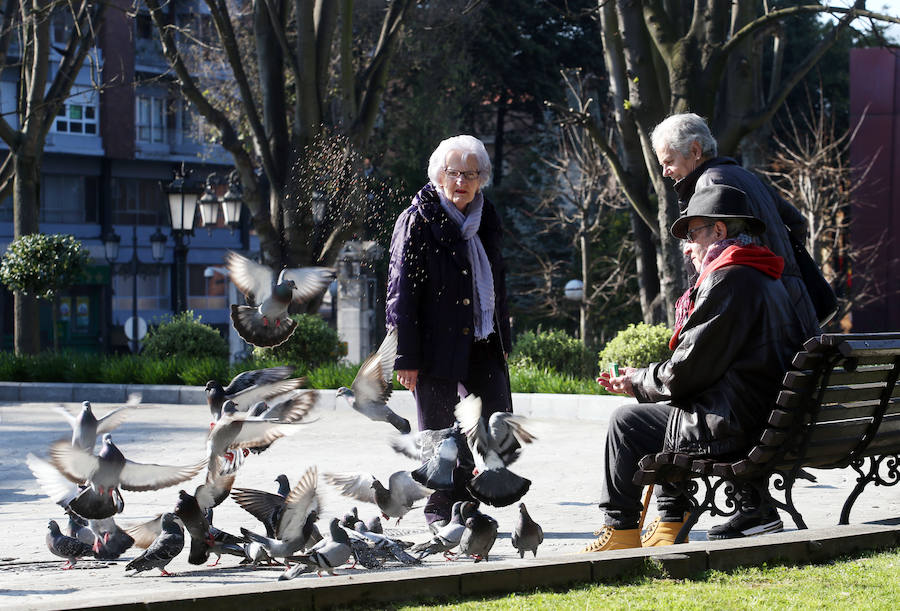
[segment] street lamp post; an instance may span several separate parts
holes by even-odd
[[[184,312],[187,308],[187,257],[189,241],[187,237],[193,235],[194,220],[200,196],[200,190],[195,186],[188,183],[189,173],[183,165],[175,169],[173,181],[163,188],[167,195],[169,215],[174,242],[173,275],[176,313]]]
[[[139,347],[137,292],[137,281],[140,261],[137,252],[137,220],[136,215],[132,227],[132,254],[129,264],[132,277],[132,305],[131,328],[131,349],[133,353],[137,354]],[[112,264],[118,259],[121,236],[112,231],[103,238],[106,261]],[[152,257],[155,263],[159,263],[163,258],[166,238],[158,228],[150,237]]]

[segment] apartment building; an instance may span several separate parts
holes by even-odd
[[[95,352],[129,350],[123,327],[136,305],[139,317],[150,324],[175,311],[174,251],[163,185],[172,181],[174,168],[183,164],[202,183],[211,172],[223,177],[231,170],[230,159],[221,148],[204,143],[196,128],[200,117],[186,104],[165,63],[149,14],[129,14],[133,4],[119,0],[108,11],[95,48],[81,70],[70,98],[59,112],[46,142],[41,181],[40,231],[75,235],[90,251],[93,259],[87,279],[59,299],[60,347]],[[241,227],[226,227],[221,214],[211,230],[200,226],[199,213],[187,254],[187,307],[224,332],[228,324],[228,285],[221,271],[225,251],[258,247],[249,230],[245,212]],[[13,123],[19,74],[15,69],[0,74],[0,111]],[[0,303],[0,339],[3,349],[13,348],[13,296],[3,288]],[[5,249],[13,235],[11,198],[0,203],[0,248]],[[202,18],[204,3],[172,3],[178,20]],[[111,263],[106,260],[102,240],[111,230],[121,237],[119,259]],[[52,346],[51,305],[41,302],[42,346]],[[152,259],[150,236],[160,230],[168,238],[162,261]],[[51,23],[58,44],[65,40],[66,14],[63,10]],[[135,293],[132,257],[135,250],[139,261]]]

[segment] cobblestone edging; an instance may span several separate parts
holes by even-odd
[[[627,550],[590,554],[461,565],[426,571],[410,570],[375,574],[329,577],[318,580],[274,581],[264,589],[259,586],[224,586],[215,595],[191,597],[155,596],[151,593],[124,596],[113,604],[106,600],[80,599],[67,601],[67,607],[112,610],[151,609],[272,609],[276,608],[309,609],[339,608],[356,603],[378,604],[446,597],[475,596],[606,581],[629,575],[639,575],[653,565],[661,566],[672,578],[687,578],[707,570],[726,570],[776,561],[799,563],[824,562],[843,555],[900,546],[900,528],[896,520],[891,523],[867,524],[780,533],[739,540],[689,543],[673,548],[654,548],[643,550]],[[36,609],[53,608],[36,605]]]

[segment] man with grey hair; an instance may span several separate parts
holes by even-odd
[[[797,209],[775,193],[756,175],[742,167],[732,158],[718,156],[716,141],[703,118],[693,113],[683,113],[669,116],[655,127],[651,135],[651,141],[665,177],[673,178],[682,215],[695,191],[716,184],[730,185],[746,192],[750,212],[765,223],[766,231],[759,238],[762,244],[784,259],[785,265],[782,280],[799,315],[808,338],[821,332],[814,307],[802,278],[790,241],[788,230],[802,242],[807,234],[807,223]]]

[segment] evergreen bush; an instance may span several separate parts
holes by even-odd
[[[316,314],[294,314],[290,317],[297,323],[297,327],[289,339],[282,344],[271,348],[255,347],[253,353],[254,358],[261,359],[273,358],[301,368],[313,369],[322,364],[334,363],[347,354],[347,348],[345,343],[341,341],[336,331],[330,327],[326,321]]]
[[[540,369],[547,368],[577,378],[588,378],[593,377],[594,369],[594,355],[589,351],[581,340],[573,338],[561,330],[554,330],[542,331],[526,331],[519,335],[513,347],[511,359],[514,363],[525,365],[530,364]]]
[[[606,370],[611,362],[616,362],[619,366],[638,367],[646,367],[649,363],[662,361],[668,359],[671,354],[668,344],[673,332],[663,324],[651,325],[644,323],[638,324],[629,324],[627,328],[622,330],[600,350],[598,364],[601,371]]]
[[[144,343],[141,355],[153,359],[168,359],[174,357],[188,357],[197,359],[208,357],[228,359],[228,346],[226,340],[212,327],[202,323],[199,316],[195,317],[193,311],[189,310],[172,316],[169,320],[151,328]]]

